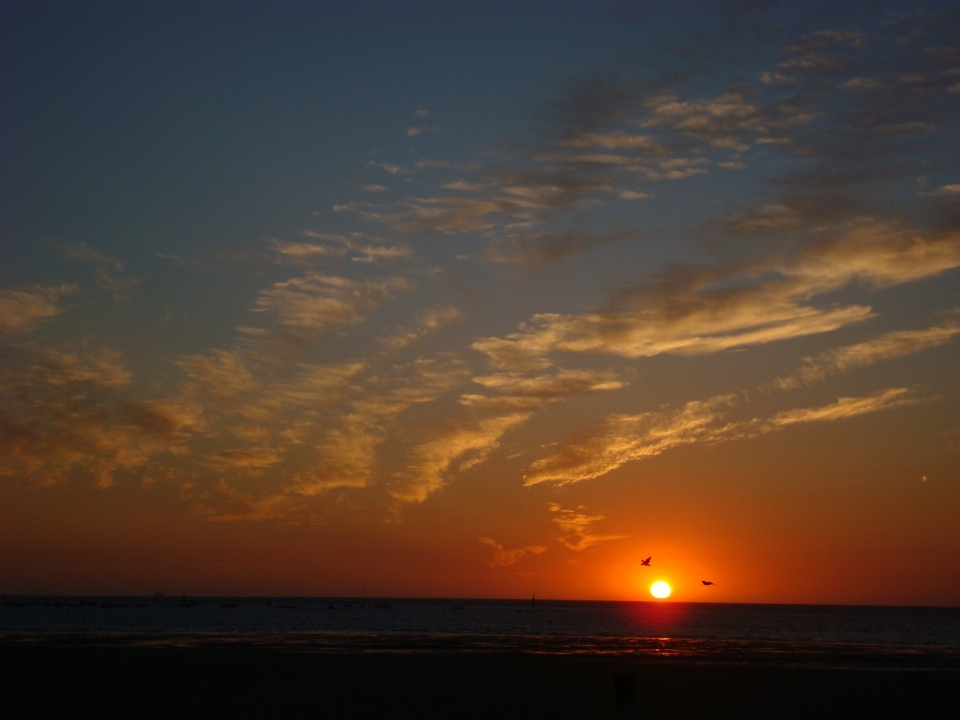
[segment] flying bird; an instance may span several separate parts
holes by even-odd
[[[641,562],[641,566],[647,566],[649,567],[651,562],[652,556],[650,556]]]
[[[715,585],[715,583],[711,581],[707,581],[703,580],[701,581],[704,586],[710,586]]]

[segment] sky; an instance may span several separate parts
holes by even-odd
[[[274,2],[5,2],[0,11],[0,584],[4,593],[492,597],[643,600],[659,579],[682,601],[959,605],[960,596],[960,10],[949,2]]]

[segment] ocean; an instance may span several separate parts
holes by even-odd
[[[788,657],[790,661],[839,665],[881,662],[897,666],[960,665],[960,608],[622,602],[474,600],[454,599],[313,598],[4,597],[0,605],[0,638],[21,641],[73,638],[113,643],[190,646],[252,644],[315,652],[512,651],[559,654],[606,654],[745,661]]]

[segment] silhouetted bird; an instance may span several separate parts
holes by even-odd
[[[641,562],[641,566],[647,566],[649,567],[651,562],[652,556],[650,556]]]
[[[711,581],[701,581],[704,586],[711,586],[716,584]]]

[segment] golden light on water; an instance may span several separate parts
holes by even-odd
[[[666,582],[658,581],[653,584],[650,589],[651,594],[656,598],[661,599],[667,598],[671,593],[671,588]]]

